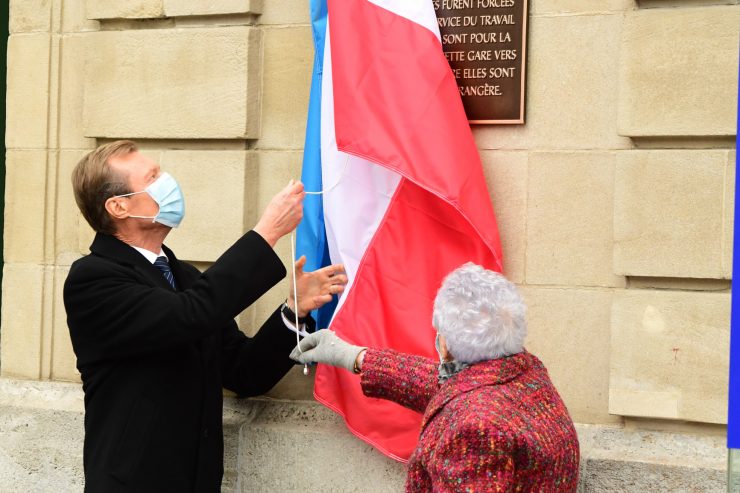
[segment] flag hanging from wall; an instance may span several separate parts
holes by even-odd
[[[729,449],[740,449],[740,294],[732,288],[731,313],[730,356],[730,369],[728,399],[728,428],[727,441]],[[740,228],[737,221],[740,216],[740,197],[736,184],[735,192],[733,267],[733,280],[740,279]],[[740,90],[739,88],[738,101],[738,123],[736,131],[736,148],[740,148],[740,106]],[[740,164],[740,155],[736,155],[736,177]],[[736,473],[740,476],[740,470]]]
[[[298,253],[308,255],[311,270],[329,262],[344,264],[350,281],[334,312],[318,314],[320,327],[328,325],[348,342],[363,346],[388,348],[436,358],[431,320],[434,296],[445,275],[468,260],[500,272],[502,262],[498,231],[480,160],[452,73],[443,53],[432,0],[311,0],[311,8],[316,51],[302,179],[308,190],[325,189],[323,196],[308,196],[304,205],[304,219],[298,231]],[[363,397],[358,377],[342,369],[318,365],[315,386],[315,399],[343,416],[350,431],[394,459],[406,460],[416,445],[422,416],[391,402]]]

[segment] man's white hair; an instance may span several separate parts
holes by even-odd
[[[445,337],[448,350],[457,361],[464,363],[470,363],[499,358],[521,352],[527,331],[526,318],[526,308],[514,284],[500,274],[469,262],[456,269],[445,278],[435,298],[433,314],[433,324],[437,331]]]

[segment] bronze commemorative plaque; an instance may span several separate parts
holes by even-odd
[[[476,124],[524,124],[526,75],[527,0],[433,0],[445,55],[453,71],[469,122]]]

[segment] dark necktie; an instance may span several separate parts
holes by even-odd
[[[172,287],[172,288],[176,290],[176,286],[173,274],[169,265],[167,257],[163,256],[159,256],[155,261],[153,265],[159,269],[163,274],[165,278],[169,283]]]

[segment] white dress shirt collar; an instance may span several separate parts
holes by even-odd
[[[153,252],[143,248],[131,246],[140,253],[152,264],[153,264],[158,257],[162,256],[167,257],[163,250],[161,249],[158,255]]]

